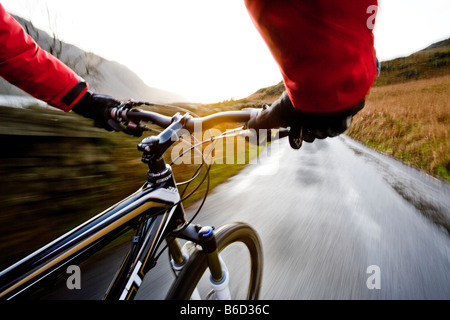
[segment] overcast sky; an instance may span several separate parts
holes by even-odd
[[[281,75],[266,46],[252,24],[242,0],[129,0],[125,1],[111,0],[82,0],[72,1],[50,0],[1,0],[6,10],[30,20],[39,28],[54,32],[63,40],[106,58],[124,64],[136,73],[150,86],[176,92],[196,102],[218,102],[226,99],[246,97],[261,87],[273,85],[281,81]],[[387,60],[396,57],[408,55],[437,41],[450,37],[450,0],[379,0],[379,7],[375,30],[375,46],[380,60]]]

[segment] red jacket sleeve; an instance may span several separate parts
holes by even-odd
[[[10,15],[5,11],[4,7],[0,4],[0,76],[21,89],[38,99],[42,100],[53,106],[65,111],[69,111],[88,89],[88,84],[83,81],[77,74],[55,57],[38,46],[38,44],[27,34],[19,23]]]
[[[344,0],[340,1],[328,0],[285,0],[281,1],[261,0],[246,0],[246,6],[255,25],[267,44],[280,68],[288,94],[295,108],[301,111],[316,114],[330,114],[348,111],[353,107],[363,101],[376,77],[376,57],[372,30],[374,19],[372,6],[377,4],[377,0]]]

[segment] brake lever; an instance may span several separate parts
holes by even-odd
[[[144,131],[148,131],[148,128],[139,124],[135,124],[134,122],[130,121],[126,123],[126,127],[123,127],[123,131],[128,134],[132,135],[136,137],[141,137]]]

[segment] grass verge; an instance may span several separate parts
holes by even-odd
[[[351,127],[347,132],[349,136],[377,150],[443,179],[450,181],[450,155],[449,151],[450,143],[449,135],[450,119],[450,75],[440,77],[411,81],[404,83],[382,86],[372,88],[367,100],[366,107],[355,117]]]

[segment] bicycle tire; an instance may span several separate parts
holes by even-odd
[[[215,232],[219,253],[232,244],[239,242],[245,245],[248,250],[250,259],[250,270],[249,285],[247,293],[247,300],[254,300],[258,299],[261,287],[263,266],[263,254],[261,241],[257,233],[252,227],[245,223],[239,222],[224,225],[217,229]],[[169,300],[189,300],[198,283],[205,272],[207,268],[207,263],[206,256],[201,249],[196,249],[190,257],[186,265],[176,279],[168,293],[166,298]],[[230,274],[231,279],[234,274]]]

